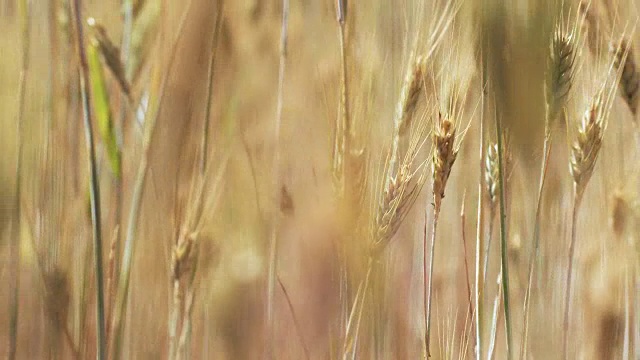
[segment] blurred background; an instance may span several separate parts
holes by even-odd
[[[263,359],[271,351],[275,359],[335,359],[343,356],[345,318],[367,269],[369,238],[351,235],[351,213],[337,204],[332,169],[333,141],[341,112],[342,72],[340,32],[335,0],[290,0],[285,75],[282,93],[278,90],[282,4],[280,0],[94,1],[80,1],[85,47],[97,46],[100,62],[89,67],[101,212],[103,261],[109,358]],[[581,24],[578,0],[374,0],[346,2],[345,40],[347,93],[357,143],[367,155],[361,216],[373,216],[393,133],[394,113],[412,54],[426,55],[434,44],[424,79],[428,101],[417,108],[418,115],[430,130],[443,89],[452,84],[464,83],[457,126],[459,150],[447,187],[438,227],[434,277],[431,352],[434,359],[475,358],[474,316],[468,310],[474,283],[479,190],[485,185],[480,147],[482,118],[485,144],[496,142],[495,117],[501,118],[506,136],[506,218],[514,356],[520,356],[524,326],[523,302],[527,286],[545,122],[545,72],[555,21],[564,17],[584,34],[578,75],[565,118],[554,127],[548,177],[541,207],[541,246],[532,285],[527,359],[560,359],[564,294],[574,186],[569,170],[570,145],[599,71],[598,60],[609,55],[609,40],[625,33],[634,45],[639,2],[632,0],[592,0]],[[0,354],[11,359],[96,357],[96,285],[90,198],[90,175],[83,117],[78,40],[71,0],[2,1],[0,5],[0,107],[0,282]],[[640,271],[638,204],[640,139],[635,117],[620,96],[614,100],[600,155],[579,213],[571,333],[572,359],[640,358]],[[423,354],[423,239],[433,220],[431,175],[377,265],[364,310],[356,359],[417,359]],[[485,201],[482,236],[493,239],[488,266],[482,341],[486,353],[500,268],[500,225]],[[270,328],[267,315],[269,246],[273,233],[278,238],[277,282],[273,296],[274,327]],[[132,254],[128,292],[124,292],[121,343],[114,343],[124,258],[125,252]],[[494,358],[507,359],[504,317],[498,315]],[[417,163],[431,159],[432,137],[426,134]],[[139,209],[135,210],[138,171],[147,168]],[[274,135],[279,97],[283,98],[279,136]],[[17,324],[12,329],[13,296],[17,280]],[[178,313],[177,339],[171,340],[175,309]],[[440,20],[447,18],[442,35],[434,40]],[[203,142],[209,170],[201,172]],[[130,247],[127,242],[132,223],[137,224]],[[114,47],[117,66],[109,62]],[[15,354],[10,350],[15,329]],[[95,101],[103,94],[107,105]],[[102,73],[102,88],[95,80]],[[20,153],[20,174],[15,174]],[[171,351],[179,343],[180,355]]]

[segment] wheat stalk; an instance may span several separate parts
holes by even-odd
[[[608,116],[612,101],[612,91],[608,87],[614,88],[619,78],[612,85],[605,81],[598,90],[589,105],[580,122],[575,139],[571,148],[570,165],[569,169],[573,180],[573,191],[574,199],[573,203],[571,232],[568,261],[568,270],[566,280],[563,325],[563,359],[569,359],[569,343],[570,307],[572,292],[572,276],[575,253],[577,217],[583,196],[596,164],[601,147]]]
[[[542,198],[545,187],[549,160],[552,146],[551,141],[552,129],[561,113],[565,108],[574,83],[580,57],[582,41],[581,27],[586,11],[582,7],[578,10],[584,14],[571,27],[561,14],[559,19],[555,24],[550,46],[550,51],[547,66],[547,77],[545,83],[545,131],[539,183],[536,205],[533,240],[533,250],[529,260],[528,279],[523,308],[524,318],[523,337],[520,354],[520,358],[526,358],[528,331],[529,307],[535,264],[539,255],[540,231],[542,204]]]
[[[90,168],[90,192],[92,224],[94,247],[94,255],[96,283],[96,326],[97,356],[98,360],[105,359],[107,355],[106,342],[105,310],[103,270],[102,239],[101,214],[100,207],[100,193],[97,166],[93,133],[91,103],[91,90],[87,83],[90,77],[89,72],[86,50],[84,44],[84,37],[81,11],[80,0],[75,0],[72,7],[74,16],[74,20],[77,37],[77,45],[80,61],[80,80],[86,142]]]
[[[369,236],[371,240],[369,247],[369,258],[366,276],[359,286],[349,314],[345,332],[345,339],[342,352],[344,360],[355,357],[355,350],[358,339],[361,319],[366,297],[369,290],[371,275],[374,266],[393,238],[415,202],[426,179],[426,163],[415,165],[418,153],[422,146],[426,132],[426,122],[421,119],[411,133],[409,145],[399,168],[393,172],[387,159],[386,163],[385,176],[374,219],[369,228]]]
[[[456,128],[453,122],[451,115],[439,113],[436,121],[434,121],[434,127],[432,136],[433,142],[432,162],[433,200],[434,212],[429,246],[430,252],[429,256],[428,283],[427,282],[427,266],[425,261],[423,269],[423,274],[425,282],[424,292],[425,300],[424,307],[425,319],[425,329],[426,329],[424,342],[426,351],[426,356],[430,356],[430,336],[431,328],[430,324],[431,314],[433,278],[435,243],[438,222],[443,198],[444,198],[446,185],[450,175],[452,167],[457,157],[458,149],[458,145],[456,142]],[[424,258],[427,259],[427,245],[425,238],[424,249]]]

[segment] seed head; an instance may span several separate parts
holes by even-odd
[[[437,122],[435,121],[433,136],[434,149],[432,158],[433,164],[432,168],[434,201],[437,208],[444,197],[446,184],[449,178],[451,170],[457,156],[458,150],[455,146],[456,136],[456,129],[453,123],[450,119],[440,114]]]

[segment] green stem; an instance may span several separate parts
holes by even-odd
[[[92,226],[94,244],[94,262],[96,281],[96,309],[97,317],[96,321],[97,359],[106,359],[105,304],[103,282],[103,265],[101,219],[100,204],[100,193],[92,123],[92,118],[90,102],[91,96],[91,91],[87,83],[89,76],[89,72],[86,51],[85,52],[83,29],[80,0],[73,0],[73,10],[77,36],[77,45],[80,59],[80,76],[81,92],[86,143],[89,158],[90,172],[90,191]]]

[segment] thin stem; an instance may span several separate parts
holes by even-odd
[[[370,258],[367,271],[364,281],[360,284],[352,309],[347,327],[347,333],[343,350],[343,360],[354,359],[360,332],[360,326],[364,307],[366,302],[366,298],[371,280],[371,276],[374,264],[374,260]],[[351,327],[355,316],[355,328],[353,336],[349,336]]]
[[[482,74],[483,80],[482,87],[482,102],[479,132],[480,132],[479,159],[478,205],[477,216],[475,267],[475,296],[476,314],[475,318],[476,338],[476,346],[475,350],[476,360],[480,360],[482,352],[482,324],[484,299],[483,299],[485,278],[480,273],[482,266],[482,258],[481,254],[483,246],[484,218],[484,208],[483,204],[484,200],[483,191],[484,152],[484,112],[486,104],[485,90],[486,88],[486,60],[483,55],[483,70]]]
[[[496,340],[497,336],[499,312],[500,302],[502,295],[502,290],[500,285],[501,281],[500,281],[502,274],[502,269],[496,282],[498,286],[498,291],[495,297],[494,302],[491,331],[488,351],[487,356],[487,360],[492,360],[494,353]]]
[[[570,239],[568,271],[565,286],[565,299],[564,306],[563,329],[563,359],[567,360],[569,355],[568,350],[570,319],[570,307],[572,292],[572,277],[575,252],[575,238],[578,212],[583,192],[574,187],[574,202],[572,212],[571,237]]]
[[[278,274],[277,280],[287,302],[287,304],[291,313],[295,328],[301,344],[305,355],[305,359],[310,360],[310,353],[306,344],[303,337],[301,327],[297,318],[294,308],[287,290],[280,276]]]
[[[486,284],[487,275],[488,271],[489,255],[492,241],[494,225],[494,210],[490,210],[489,214],[488,235],[487,236],[486,246],[484,250],[484,266],[482,276],[483,284]],[[483,292],[485,290],[483,287]]]
[[[96,281],[96,309],[97,317],[96,321],[97,359],[106,359],[105,304],[103,282],[103,266],[102,243],[101,221],[100,202],[100,192],[92,124],[92,118],[90,102],[91,96],[91,91],[87,84],[89,73],[86,53],[84,45],[84,39],[80,0],[73,0],[73,11],[77,36],[77,45],[80,59],[80,79],[82,103],[84,118],[85,135],[90,168],[90,192],[92,225],[94,244],[94,261]]]
[[[184,312],[183,319],[182,329],[179,341],[178,354],[178,359],[191,359],[191,348],[192,322],[192,317],[194,306],[196,289],[195,291],[193,283],[188,285],[189,289],[186,293],[185,298]]]
[[[171,311],[169,322],[169,348],[168,359],[173,360],[177,358],[178,345],[177,340],[178,340],[177,335],[180,322],[180,314],[182,306],[181,299],[181,287],[179,279],[173,279],[173,291]]]
[[[434,215],[431,232],[430,241],[429,267],[428,282],[427,281],[427,271],[426,262],[424,263],[423,272],[425,287],[425,306],[424,310],[425,322],[425,339],[424,344],[425,350],[425,358],[431,356],[430,347],[430,340],[431,326],[430,326],[432,302],[433,273],[434,265],[435,244],[436,238],[437,226],[440,210],[441,199],[435,199],[439,195],[434,194]],[[424,241],[424,258],[426,261],[427,255],[427,245]]]
[[[536,211],[534,227],[533,251],[532,252],[529,261],[528,278],[524,301],[523,310],[524,315],[523,326],[522,342],[521,346],[520,359],[526,359],[528,334],[530,298],[533,284],[533,276],[536,262],[539,256],[540,234],[541,210],[542,197],[547,173],[551,149],[550,132],[546,131],[544,142],[544,153],[542,161],[538,192],[536,206]]]
[[[21,256],[20,246],[21,232],[22,166],[22,161],[24,130],[24,122],[26,85],[29,68],[30,30],[30,0],[24,0],[21,2],[22,8],[22,68],[20,72],[18,94],[17,133],[17,155],[15,171],[15,192],[14,197],[15,221],[12,226],[12,235],[9,247],[11,276],[10,277],[11,281],[10,289],[11,293],[10,302],[9,339],[7,359],[12,360],[16,358],[17,350],[17,343],[19,312],[19,295]]]
[[[274,126],[274,155],[272,176],[274,194],[279,190],[280,147],[280,136],[283,113],[284,95],[285,70],[287,54],[287,38],[288,30],[289,0],[283,0],[281,36],[280,41],[280,54],[278,84],[278,94],[275,123]],[[272,228],[269,247],[269,264],[267,296],[267,329],[269,336],[265,337],[268,342],[268,358],[274,359],[274,340],[275,335],[274,318],[274,298],[277,269],[277,256],[279,220],[279,212],[273,212],[273,217]]]
[[[467,251],[466,240],[465,222],[466,218],[465,211],[465,207],[466,189],[465,191],[462,203],[460,216],[461,220],[461,236],[463,252],[463,256],[465,272],[465,278],[468,296],[468,315],[472,318],[474,315],[473,303],[471,287],[469,275],[469,271]],[[473,336],[474,342],[476,341],[476,337],[474,333]],[[475,330],[472,326],[472,332],[475,332]]]
[[[510,306],[509,295],[509,278],[507,252],[506,213],[506,203],[504,187],[505,180],[504,171],[504,149],[500,115],[496,116],[496,130],[498,150],[499,180],[499,185],[498,183],[500,197],[499,201],[500,217],[501,254],[502,280],[503,293],[506,330],[507,340],[507,359],[511,359],[512,344]]]

